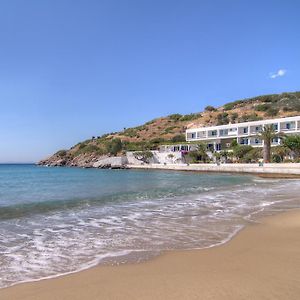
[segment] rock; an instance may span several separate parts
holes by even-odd
[[[92,168],[115,169],[123,169],[127,167],[128,161],[126,156],[119,156],[113,157],[103,156],[87,155],[84,154],[76,156],[75,158],[68,157],[64,158],[55,155],[47,159],[43,160],[38,163],[39,165],[52,166],[69,166],[73,167]]]

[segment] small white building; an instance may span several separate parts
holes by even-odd
[[[288,135],[296,134],[300,134],[300,116],[296,116],[294,117],[289,117],[276,119],[272,119],[248,122],[239,123],[207,127],[192,128],[186,130],[186,142],[192,142],[196,141],[208,143],[208,149],[219,151],[228,148],[234,139],[236,140],[238,144],[245,145],[250,145],[254,147],[263,147],[263,141],[258,136],[259,133],[265,125],[272,125],[277,132],[282,132]],[[280,138],[275,138],[272,142],[272,147],[280,144]]]

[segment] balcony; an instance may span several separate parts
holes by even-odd
[[[202,132],[197,132],[197,138],[200,139],[204,139],[208,136],[206,136],[206,132],[204,131],[200,131]]]
[[[212,130],[214,131],[208,131],[208,137],[217,137],[217,130]]]
[[[296,129],[295,125],[294,127],[286,128],[281,128],[281,131],[286,132],[293,131],[297,130]]]
[[[250,143],[249,144],[253,146],[261,146],[263,143],[263,141],[259,139],[250,139]]]
[[[280,131],[287,132],[291,131],[295,131],[296,129],[296,123],[294,122],[288,122],[284,123],[281,123],[280,126]]]
[[[223,137],[226,136],[224,137],[228,136],[228,130],[226,129],[223,129],[219,130],[219,136],[221,137]]]

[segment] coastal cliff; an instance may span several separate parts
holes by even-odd
[[[266,95],[230,102],[218,108],[208,105],[203,112],[192,113],[184,115],[180,114],[174,114],[152,120],[140,126],[129,128],[124,128],[122,131],[110,133],[99,136],[95,135],[90,139],[79,143],[67,150],[61,150],[49,157],[39,162],[40,165],[57,166],[66,166],[87,167],[110,168],[124,167],[127,163],[125,155],[126,151],[137,151],[154,150],[158,148],[160,144],[185,142],[185,129],[200,126],[223,125],[224,124],[293,116],[300,114],[300,92]]]

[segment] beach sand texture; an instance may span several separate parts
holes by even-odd
[[[201,250],[168,252],[152,260],[140,264],[116,266],[112,267],[106,266],[97,267],[74,274],[32,283],[27,283],[0,290],[0,299],[45,300],[120,299],[124,300],[145,299],[252,299],[300,299],[300,210],[295,210],[262,219],[260,223],[248,226],[229,242],[222,246]]]

